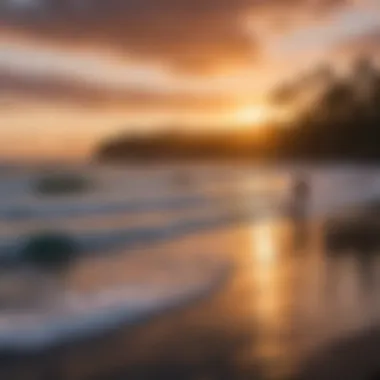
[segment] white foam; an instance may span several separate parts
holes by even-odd
[[[27,311],[11,311],[3,312],[0,316],[0,350],[22,351],[39,350],[104,333],[106,331],[141,320],[159,312],[207,294],[225,280],[230,269],[230,264],[225,261],[208,262],[208,269],[204,270],[204,256],[198,256],[198,260],[202,260],[203,269],[201,279],[198,273],[194,273],[192,281],[172,283],[167,283],[157,286],[145,282],[131,286],[106,289],[98,293],[88,294],[63,294],[57,303],[48,307]],[[177,273],[175,278],[180,279],[182,274]]]

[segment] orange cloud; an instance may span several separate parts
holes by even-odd
[[[55,41],[69,45],[90,45],[109,48],[123,54],[141,59],[163,62],[174,68],[189,71],[209,71],[250,65],[259,51],[259,42],[246,27],[244,21],[248,14],[259,17],[280,11],[284,20],[291,24],[292,14],[297,14],[301,8],[304,12],[320,12],[339,4],[346,3],[347,0],[168,0],[88,0],[80,2],[69,0],[34,0],[15,7],[10,0],[1,4],[1,20],[3,30],[11,31],[16,30],[41,39]]]
[[[26,99],[65,104],[79,108],[105,108],[130,110],[144,110],[148,112],[167,109],[199,112],[212,111],[235,107],[238,100],[233,95],[229,96],[225,94],[211,96],[207,94],[193,94],[185,92],[167,92],[158,90],[154,91],[124,88],[117,89],[107,88],[98,84],[88,83],[74,79],[70,80],[58,77],[50,76],[22,74],[0,69],[0,95],[7,97],[20,97]]]
[[[332,54],[335,58],[340,59],[352,59],[356,57],[361,56],[372,58],[380,58],[380,28],[370,33],[366,33],[359,36],[349,38],[335,45],[332,50]]]

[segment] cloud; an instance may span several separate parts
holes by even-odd
[[[379,28],[369,33],[362,34],[358,36],[345,40],[340,43],[335,45],[332,50],[332,54],[337,58],[348,59],[353,59],[357,57],[380,58],[380,28]]]
[[[292,14],[299,14],[300,9],[305,12],[320,12],[339,4],[345,3],[349,0],[168,0],[17,0],[7,0],[0,5],[0,20],[3,27],[10,31],[19,31],[35,37],[73,46],[74,44],[108,48],[125,55],[164,63],[174,68],[189,71],[210,71],[221,69],[237,68],[251,64],[260,50],[260,43],[247,28],[244,20],[248,17],[268,17],[273,13],[281,14],[288,24],[292,22]]]
[[[192,94],[185,92],[150,91],[146,89],[114,89],[100,85],[60,77],[40,75],[30,75],[3,69],[0,69],[0,96],[7,98],[19,98],[42,102],[67,105],[74,107],[86,109],[118,109],[150,112],[155,110],[194,111],[214,111],[228,108],[234,106],[235,98],[224,95]]]

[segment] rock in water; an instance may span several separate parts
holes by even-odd
[[[24,262],[32,265],[38,268],[49,271],[60,271],[65,269],[79,253],[79,248],[76,242],[68,236],[58,233],[43,233],[31,237],[29,237],[21,251],[20,257]]]

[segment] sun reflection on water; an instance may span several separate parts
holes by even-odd
[[[255,226],[253,230],[252,241],[253,267],[254,277],[257,296],[256,302],[257,314],[259,322],[264,328],[269,327],[276,317],[276,292],[276,270],[278,257],[278,253],[276,248],[274,232],[274,225],[269,221]]]
[[[253,234],[253,253],[256,259],[255,261],[260,265],[261,265],[263,269],[267,269],[271,267],[276,260],[277,253],[274,241],[273,230],[273,224],[269,221],[258,225],[254,227]]]
[[[288,293],[290,284],[289,280],[286,275],[282,251],[285,248],[282,233],[283,229],[281,223],[271,220],[267,220],[252,227],[251,241],[252,277],[255,289],[255,296],[253,300],[255,312],[256,325],[258,334],[257,335],[256,347],[254,350],[256,357],[260,358],[264,364],[270,366],[265,370],[271,372],[278,372],[287,371],[288,361],[282,362],[284,359],[283,354],[288,351],[287,345],[289,342],[284,337],[284,333],[289,329],[289,322],[287,309],[290,294]],[[276,362],[276,369],[271,365]],[[273,373],[274,378],[277,374]]]

